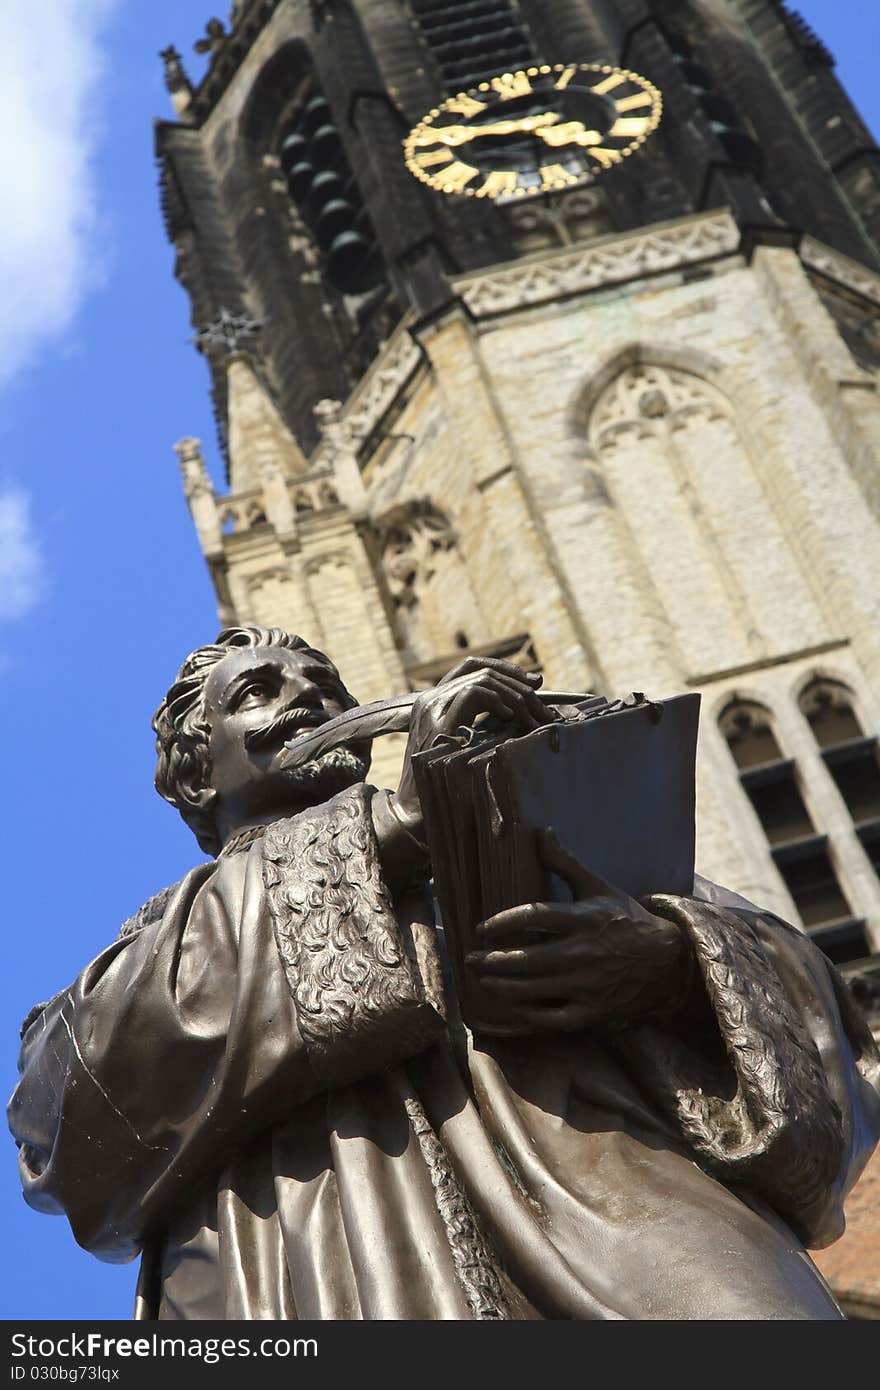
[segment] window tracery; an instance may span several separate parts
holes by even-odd
[[[458,544],[458,535],[449,517],[426,498],[397,505],[374,522],[380,562],[392,608],[396,633],[406,664],[416,666],[439,653],[462,651],[462,636],[467,647],[486,640],[490,636]]]
[[[438,555],[453,548],[456,542],[456,535],[448,518],[427,501],[407,505],[388,513],[379,525],[385,573],[389,589],[397,606],[410,607],[416,600],[417,587],[431,582],[436,572]]]
[[[702,378],[684,370],[640,362],[623,370],[603,392],[593,411],[590,424],[591,441],[599,453],[612,447],[624,436],[633,433],[639,438],[685,429],[697,423],[731,418],[733,412],[729,401],[714,387]]]

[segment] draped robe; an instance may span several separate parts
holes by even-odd
[[[33,1019],[23,1037],[19,1084],[9,1109],[26,1199],[37,1210],[66,1213],[78,1242],[106,1261],[126,1261],[143,1252],[134,1316],[146,1319],[836,1319],[843,1316],[806,1253],[841,1234],[843,1198],[865,1162],[880,1129],[877,1052],[848,993],[824,957],[800,932],[704,882],[696,898],[654,898],[649,905],[685,933],[706,1004],[699,1020],[667,1013],[631,1026],[522,1038],[473,1037],[458,1018],[439,931],[419,895],[392,897],[382,877],[370,809],[371,789],[361,786],[273,827],[250,848],[196,868],[175,890],[158,918],[121,937]]]

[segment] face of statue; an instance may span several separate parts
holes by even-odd
[[[349,707],[351,702],[334,672],[312,653],[276,647],[234,649],[211,669],[206,682],[204,701],[210,732],[211,786],[216,795],[213,810],[222,837],[237,827],[260,818],[318,803],[366,776],[367,760],[351,749],[339,748],[293,771],[282,768],[284,745],[305,730],[314,728]]]

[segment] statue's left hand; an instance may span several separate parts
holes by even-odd
[[[434,687],[420,693],[413,705],[410,722],[410,731],[399,785],[392,798],[396,813],[418,838],[423,838],[422,814],[413,764],[413,756],[434,746],[438,739],[459,734],[463,728],[472,728],[484,715],[493,715],[508,723],[512,731],[527,733],[558,718],[539,698],[536,691],[543,681],[540,675],[526,672],[510,662],[487,657],[470,657],[463,660]]]
[[[588,870],[561,845],[554,831],[544,831],[539,839],[544,864],[569,883],[575,900],[569,903],[537,903],[511,908],[492,917],[477,929],[483,949],[468,956],[467,964],[487,990],[509,1005],[512,1031],[574,1031],[587,1027],[635,1022],[681,996],[689,968],[689,947],[677,925],[658,917],[630,897]]]

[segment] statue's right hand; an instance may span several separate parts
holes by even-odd
[[[536,692],[543,680],[540,675],[529,673],[509,662],[489,657],[471,657],[465,659],[434,687],[420,694],[413,705],[409,736],[400,783],[394,798],[395,809],[418,836],[421,825],[421,814],[412,763],[415,754],[431,748],[440,737],[455,735],[463,728],[472,728],[483,715],[493,715],[512,724],[517,731],[524,733],[555,720],[556,716],[539,698]]]

